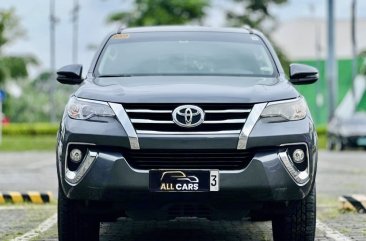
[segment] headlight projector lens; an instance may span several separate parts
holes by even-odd
[[[73,149],[70,153],[70,158],[73,162],[78,163],[82,160],[82,154],[81,150],[77,149]]]
[[[296,163],[302,163],[304,160],[305,155],[303,150],[300,149],[296,149],[293,153],[292,158],[293,156],[293,161]]]

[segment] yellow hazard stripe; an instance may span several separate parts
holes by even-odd
[[[0,193],[0,204],[5,204],[5,200],[2,193]]]
[[[50,192],[46,192],[42,193],[33,191],[31,191],[24,193],[16,192],[12,192],[0,193],[0,206],[1,204],[10,203],[16,203],[14,204],[28,202],[36,204],[42,204],[51,202],[52,198],[52,193]]]
[[[27,193],[29,197],[31,202],[37,204],[42,204],[43,202],[42,197],[41,199],[41,194],[38,192],[29,192]]]
[[[49,202],[48,200],[49,203],[53,198],[53,196],[52,192],[47,192],[46,194],[47,194],[49,198]]]
[[[9,192],[9,194],[11,197],[13,203],[22,203],[24,201],[22,196],[21,193],[17,192]]]

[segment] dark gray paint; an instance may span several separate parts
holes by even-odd
[[[166,193],[149,193],[148,188],[148,174],[131,169],[123,158],[123,150],[117,153],[101,151],[98,158],[84,178],[79,184],[73,187],[64,181],[64,165],[58,165],[62,188],[69,198],[85,200],[108,200],[114,202],[114,207],[133,210],[144,206],[143,217],[147,219],[147,211],[157,210],[164,205],[182,201],[219,203],[238,212],[260,207],[267,202],[271,202],[303,199],[308,194],[315,182],[317,160],[316,135],[310,114],[304,120],[274,123],[263,120],[257,122],[248,139],[248,148],[275,147],[290,143],[305,143],[309,146],[310,174],[311,180],[304,186],[297,186],[287,172],[279,159],[276,151],[259,151],[245,170],[237,173],[220,173],[221,183],[219,193],[183,193],[176,194]],[[96,79],[93,74],[94,68],[100,54],[111,35],[107,36],[94,58],[86,80],[75,93],[77,97],[89,99],[120,103],[259,103],[296,98],[300,95],[286,78],[279,60],[270,43],[261,33],[255,30],[251,33],[245,29],[234,29],[226,28],[220,29],[189,27],[146,28],[124,29],[123,33],[142,31],[148,32],[169,31],[206,31],[237,32],[256,35],[263,40],[271,54],[279,74],[276,78],[225,76],[149,76]],[[127,135],[120,123],[115,118],[106,118],[102,122],[73,120],[66,115],[64,119],[65,135],[58,135],[63,147],[59,162],[64,162],[67,142],[83,142],[125,148],[130,148]],[[165,148],[170,149],[236,149],[239,135],[229,135],[213,138],[209,136],[183,137],[177,136],[149,136],[139,135],[139,141],[143,149]],[[109,204],[105,211],[112,210]]]
[[[92,81],[86,81],[84,85],[79,88],[75,94],[77,97],[96,100],[121,103],[256,103],[295,98],[299,96],[298,92],[295,89],[287,80],[278,78],[250,77],[209,76],[141,76],[137,77],[102,78]]]

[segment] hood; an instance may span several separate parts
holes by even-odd
[[[287,80],[278,78],[246,77],[216,76],[141,76],[137,77],[121,77],[97,78],[93,80],[86,80],[82,86],[75,93],[76,97],[97,100],[120,103],[221,103],[256,103],[295,98],[299,96],[298,92],[295,89]]]

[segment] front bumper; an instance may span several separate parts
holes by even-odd
[[[263,201],[274,201],[295,200],[304,198],[310,190],[312,186],[311,180],[304,185],[298,185],[291,177],[282,162],[277,152],[261,152],[256,155],[248,166],[243,170],[237,171],[220,171],[220,191],[217,193],[209,193],[210,197],[219,196],[222,194],[236,196],[240,193],[240,201],[244,202]],[[115,201],[136,203],[139,201],[130,198],[139,193],[144,194],[144,198],[158,196],[159,194],[149,192],[149,172],[144,170],[136,170],[129,166],[127,162],[121,153],[105,152],[99,152],[94,161],[83,177],[80,182],[75,185],[69,183],[63,180],[63,188],[68,198],[86,200]],[[168,196],[169,192],[162,195]]]
[[[252,130],[247,143],[247,149],[254,148],[258,150],[249,164],[245,169],[232,171],[220,171],[220,191],[204,193],[153,193],[149,191],[149,175],[148,171],[133,169],[125,159],[122,152],[105,150],[102,146],[126,148],[131,148],[126,132],[117,120],[111,119],[105,122],[89,122],[70,119],[66,116],[62,121],[58,139],[57,164],[61,187],[69,199],[117,202],[126,209],[136,209],[143,208],[151,210],[160,208],[168,204],[183,202],[203,203],[219,207],[253,204],[303,199],[310,191],[314,184],[317,159],[317,137],[310,117],[298,121],[275,123],[270,123],[260,119]],[[140,145],[141,149],[208,149],[237,149],[238,136],[222,135],[214,138],[207,136],[192,136],[188,138],[177,136],[139,136]],[[89,149],[95,154],[95,158],[77,183],[73,184],[65,180],[65,157],[69,143],[87,143],[92,144]],[[297,183],[279,155],[283,144],[288,145],[302,143],[308,147],[308,181],[303,184]],[[272,147],[271,150],[266,151],[266,147]]]

